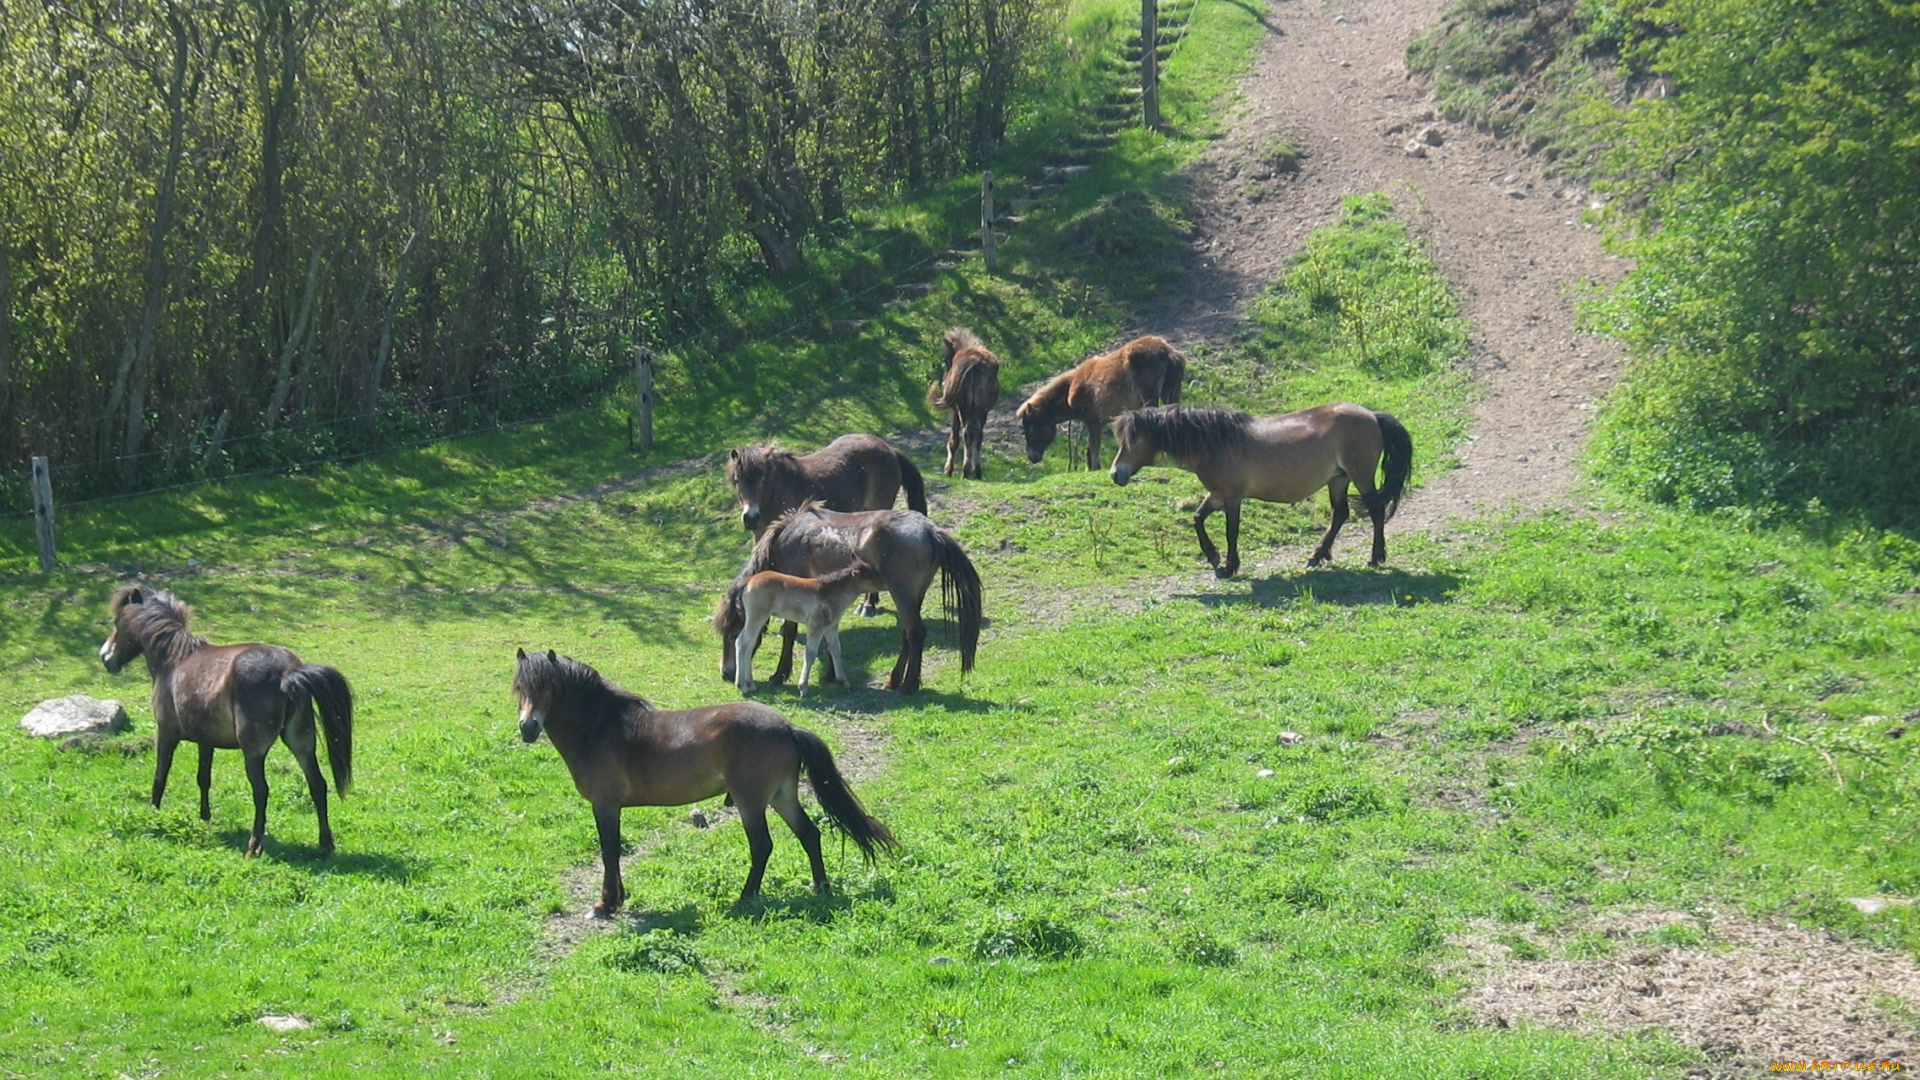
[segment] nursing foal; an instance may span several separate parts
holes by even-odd
[[[803,578],[768,569],[749,577],[742,595],[746,622],[735,644],[735,681],[742,693],[751,693],[755,687],[750,665],[764,628],[773,616],[805,626],[807,637],[804,659],[799,681],[799,695],[805,698],[811,669],[824,641],[831,658],[832,672],[848,690],[852,686],[840,649],[839,624],[848,606],[863,592],[885,584],[873,566],[857,558],[851,565],[816,578]]]

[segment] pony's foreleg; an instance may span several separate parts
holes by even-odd
[[[1102,425],[1096,418],[1088,418],[1085,422],[1087,433],[1087,469],[1091,472],[1098,471],[1102,468],[1101,455],[1101,447]]]
[[[1330,524],[1318,546],[1306,562],[1309,567],[1313,567],[1331,559],[1334,542],[1343,525],[1349,518],[1348,484],[1344,478],[1336,478],[1328,486],[1332,515]]]
[[[757,651],[766,623],[764,619],[757,622],[750,621],[742,630],[735,643],[735,685],[743,693],[751,693],[755,688],[752,672],[752,658]]]
[[[156,761],[156,770],[151,792],[151,804],[156,808],[160,807],[168,779],[173,758],[180,740],[179,735],[163,723],[159,727],[155,739]]]
[[[799,683],[799,697],[805,699],[814,663],[821,646],[821,635],[816,627],[808,626],[802,667]]]
[[[215,748],[209,744],[198,744],[198,766],[197,777],[200,794],[200,817],[203,822],[210,821],[210,791]],[[158,798],[156,794],[155,805],[158,806]]]
[[[780,658],[775,670],[767,680],[770,685],[784,684],[791,675],[792,671],[794,647],[799,628],[795,622],[787,621],[782,624],[782,648]]]
[[[1224,503],[1210,492],[1195,513],[1194,524],[1199,545],[1204,558],[1215,569],[1218,576],[1227,576],[1219,573],[1220,565],[1220,556],[1206,529],[1205,520],[1218,510],[1223,508]]]
[[[601,919],[609,917],[620,909],[626,896],[622,879],[620,862],[622,846],[620,832],[621,808],[617,802],[594,802],[594,815],[603,865],[603,885],[600,901],[591,909],[590,917]]]

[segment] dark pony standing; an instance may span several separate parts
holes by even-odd
[[[733,449],[725,471],[740,506],[742,523],[758,539],[769,524],[807,502],[817,502],[829,509],[846,512],[891,509],[904,486],[909,509],[924,514],[928,510],[922,474],[908,457],[881,438],[865,434],[846,434],[812,454],[800,456],[768,444]],[[877,613],[879,594],[869,594],[858,612],[864,616]],[[796,629],[789,623],[783,625],[783,635],[790,640]]]
[[[1163,453],[1181,467],[1195,472],[1209,491],[1193,519],[1202,552],[1221,578],[1232,577],[1239,567],[1237,544],[1242,501],[1249,498],[1272,502],[1296,503],[1326,486],[1332,507],[1332,522],[1307,563],[1311,567],[1330,559],[1335,538],[1349,515],[1348,484],[1357,488],[1373,524],[1372,566],[1386,561],[1384,526],[1396,511],[1411,470],[1413,447],[1408,431],[1391,415],[1348,403],[1333,403],[1275,417],[1257,418],[1237,411],[1166,406],[1122,414],[1114,426],[1119,446],[1110,471],[1115,483],[1121,485]],[[1218,509],[1226,512],[1228,551],[1224,567],[1204,523]],[[1380,485],[1375,484],[1376,467],[1384,473]]]
[[[982,479],[982,447],[988,415],[1000,397],[999,360],[970,329],[954,328],[945,333],[944,344],[943,379],[929,388],[928,401],[930,406],[952,412],[944,474],[952,476],[957,452],[963,455],[962,476],[968,479]]]
[[[739,901],[744,906],[758,896],[773,844],[765,815],[769,805],[785,820],[808,854],[815,891],[830,892],[817,826],[799,803],[799,777],[804,771],[825,814],[855,842],[869,861],[897,844],[889,829],[866,812],[849,788],[824,741],[767,707],[747,701],[682,711],[658,710],[644,699],[610,683],[590,666],[552,652],[530,655],[521,650],[513,683],[523,741],[533,744],[544,730],[567,766],[578,791],[593,807],[604,870],[601,897],[590,914],[601,919],[619,910],[626,896],[620,869],[622,809],[629,806],[680,806],[725,794],[738,809],[748,838],[752,865]]]
[[[733,644],[746,625],[742,592],[753,575],[770,570],[797,577],[816,578],[848,568],[860,559],[872,566],[893,600],[901,628],[903,647],[888,679],[888,688],[911,694],[920,688],[922,659],[927,633],[920,609],[936,575],[941,576],[943,601],[958,623],[963,672],[972,671],[982,619],[982,581],[957,540],[917,512],[893,510],[840,513],[809,504],[779,520],[766,530],[722,601],[713,621],[722,643],[722,676],[731,682],[735,677]],[[795,629],[788,622],[778,666],[767,682],[780,683],[790,676]]]
[[[214,646],[187,630],[191,609],[168,592],[124,585],[112,594],[109,605],[113,629],[99,651],[108,672],[116,673],[136,656],[145,656],[153,683],[156,764],[151,803],[160,806],[176,747],[183,740],[199,743],[200,818],[210,820],[209,796],[214,749],[241,749],[256,811],[246,853],[254,857],[263,851],[268,790],[264,761],[276,738],[285,742],[302,767],[317,812],[320,851],[331,854],[335,845],[328,818],[327,789],[316,757],[316,707],[323,724],[335,786],[343,796],[351,785],[353,695],[343,675],[331,666],[305,664],[286,648],[262,644]]]
[[[1102,428],[1121,413],[1163,403],[1179,403],[1187,358],[1159,336],[1142,336],[1107,354],[1097,355],[1046,382],[1016,410],[1023,429],[1030,463],[1038,464],[1056,438],[1060,422],[1079,420],[1087,431],[1087,469],[1099,469]]]

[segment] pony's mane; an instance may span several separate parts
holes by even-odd
[[[524,654],[520,658],[513,684],[515,693],[528,698],[539,696],[546,700],[548,714],[563,713],[573,720],[572,729],[590,737],[610,726],[623,724],[635,714],[651,712],[654,708],[647,700],[612,683],[587,664],[549,652]]]
[[[1142,409],[1122,414],[1115,422],[1115,433],[1124,445],[1143,438],[1151,441],[1157,451],[1180,461],[1192,461],[1242,449],[1248,444],[1248,427],[1254,420],[1249,414],[1235,410],[1168,405]]]
[[[986,350],[983,341],[970,329],[956,327],[948,330],[944,337],[945,358],[950,362],[957,353],[970,349]]]
[[[1056,405],[1054,399],[1063,395],[1065,389],[1069,386],[1078,366],[1050,378],[1021,404],[1016,411],[1017,416],[1023,419],[1031,412]]]
[[[737,487],[743,485],[753,487],[770,472],[789,461],[794,460],[795,455],[773,443],[767,443],[740,447],[730,456],[726,468],[726,475],[729,483]]]
[[[131,634],[151,663],[164,666],[173,664],[206,647],[209,642],[204,638],[190,633],[186,627],[193,613],[191,608],[167,591],[152,591],[139,586],[122,586],[113,593],[109,602],[110,614],[116,625],[123,627]]]

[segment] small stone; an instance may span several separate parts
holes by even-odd
[[[1907,731],[1907,727],[1903,725],[1900,725],[1890,728],[1884,733],[1886,738],[1891,739],[1900,739]]]
[[[1529,458],[1528,455],[1523,454],[1515,456],[1515,461],[1518,463],[1525,464],[1529,462]]]
[[[127,712],[118,700],[95,699],[82,694],[42,701],[23,717],[19,726],[31,735],[49,738],[62,738],[75,735],[106,734],[127,730],[130,726]]]
[[[1256,774],[1256,778],[1269,778],[1275,775],[1275,771],[1271,769],[1261,769]]]
[[[1410,140],[1405,146],[1405,153],[1410,157],[1418,159],[1426,158],[1428,155],[1427,147],[1417,140]]]
[[[1443,145],[1444,137],[1440,128],[1436,126],[1429,126],[1420,130],[1415,137],[1427,146],[1438,147]]]
[[[1892,907],[1908,907],[1912,905],[1912,899],[1889,897],[1857,897],[1847,898],[1847,902],[1866,915],[1873,915]]]
[[[1293,745],[1301,742],[1305,739],[1302,734],[1291,731],[1283,731],[1276,737],[1276,742],[1280,745]]]
[[[1168,759],[1166,763],[1169,767],[1177,766],[1187,760],[1182,756],[1176,755]]]
[[[953,963],[952,958],[944,955],[938,955],[931,958],[929,964],[936,966],[945,966]]]
[[[689,813],[689,822],[694,828],[703,829],[709,828],[710,820],[706,814],[702,809],[696,808]]]
[[[299,1016],[287,1015],[269,1014],[258,1017],[258,1023],[272,1030],[283,1033],[311,1029],[312,1023],[308,1020]]]

